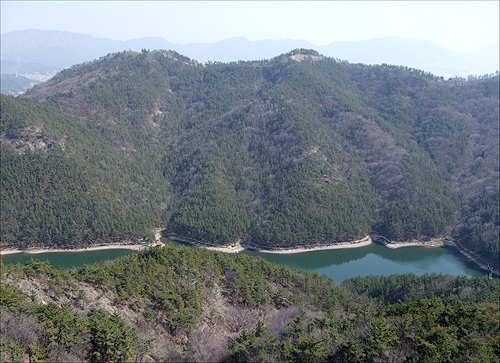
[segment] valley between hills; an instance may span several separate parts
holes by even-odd
[[[498,270],[499,249],[499,75],[447,80],[419,70],[400,66],[352,64],[324,56],[313,50],[297,49],[268,60],[199,63],[173,51],[147,50],[115,53],[68,68],[19,97],[1,95],[1,250],[90,249],[100,246],[155,244],[159,231],[217,249],[237,244],[276,252],[311,248],[346,247],[342,243],[380,236],[389,241],[453,241]],[[0,305],[0,356],[3,361],[92,362],[267,361],[272,362],[499,361],[499,279],[429,274],[357,277],[338,284],[326,276],[274,264],[259,258],[183,246],[165,245],[146,249],[118,259],[71,269],[56,269],[47,262],[33,260],[23,265],[1,264]]]
[[[171,51],[120,52],[66,69],[47,82],[36,86],[22,97],[2,97],[2,248],[82,248],[98,244],[155,240],[153,230],[160,227],[169,233],[219,247],[237,242],[271,250],[335,244],[376,234],[393,241],[427,240],[431,238],[450,238],[498,268],[498,174],[499,170],[498,105],[498,76],[469,80],[446,80],[412,68],[383,65],[371,66],[336,61],[311,50],[296,50],[269,60],[202,64]]]

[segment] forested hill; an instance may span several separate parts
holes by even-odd
[[[371,66],[341,62],[308,50],[297,50],[266,61],[200,64],[172,51],[113,53],[93,62],[72,66],[19,98],[2,96],[2,243],[11,246],[72,246],[150,237],[152,228],[162,226],[174,233],[215,244],[227,244],[238,240],[270,248],[341,242],[376,233],[394,240],[448,236],[498,265],[499,76],[476,79],[448,81],[414,69],[384,65]]]
[[[56,269],[47,262],[33,260],[26,265],[1,265],[0,304],[1,319],[0,360],[6,362],[332,362],[498,362],[500,355],[498,343],[500,318],[498,301],[499,281],[478,277],[470,279],[462,276],[412,275],[372,276],[347,280],[339,285],[325,275],[296,270],[242,254],[227,254],[182,246],[168,246],[161,248],[155,247],[125,257],[69,270]]]

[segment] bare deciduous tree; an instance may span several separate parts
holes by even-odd
[[[226,328],[231,332],[235,333],[239,333],[242,329],[248,329],[257,323],[259,316],[258,310],[249,308],[237,308],[233,306],[228,306],[221,315],[221,320]]]
[[[202,327],[192,332],[189,342],[190,342],[189,357],[187,357],[190,361],[203,362],[214,362],[221,361],[228,355],[227,344],[227,337],[226,337],[215,332],[207,327]]]
[[[300,315],[300,311],[298,307],[292,306],[287,308],[276,311],[267,316],[264,322],[269,332],[277,336],[284,330],[285,326],[293,321],[296,317]]]

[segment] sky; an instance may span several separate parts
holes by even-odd
[[[499,1],[300,1],[114,1],[15,1],[1,0],[1,34],[17,30],[35,29],[67,31],[117,40],[126,40],[145,37],[161,37],[172,43],[212,43],[232,37],[244,37],[250,41],[272,39],[302,39],[317,45],[326,45],[334,41],[349,41],[366,40],[390,36],[412,39],[423,39],[431,41],[447,49],[457,51],[468,51],[499,43]]]

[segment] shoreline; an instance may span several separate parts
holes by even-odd
[[[207,250],[228,253],[238,253],[244,251],[245,249],[240,243],[239,241],[230,246],[211,246],[207,244],[184,237],[176,236],[174,235],[162,236],[167,239],[199,248],[202,248]]]
[[[121,249],[125,249],[139,251],[146,248],[151,247],[147,245],[137,244],[111,244],[109,245],[101,245],[92,247],[73,249],[61,249],[39,248],[32,248],[24,250],[14,249],[10,249],[0,250],[0,256],[3,256],[21,253],[34,255],[38,254],[49,253],[57,253],[66,252],[71,253],[86,252],[104,250]]]
[[[400,248],[409,247],[439,248],[446,247],[454,247],[465,257],[470,260],[478,267],[482,270],[487,271],[487,266],[478,258],[467,252],[450,240],[445,238],[434,238],[427,241],[414,241],[400,242],[392,241],[380,236],[374,236],[368,235],[362,239],[349,242],[340,242],[336,244],[307,247],[287,248],[271,250],[262,248],[262,246],[249,244],[244,246],[238,241],[232,245],[228,246],[211,246],[201,242],[178,236],[164,236],[161,229],[157,228],[155,234],[156,243],[151,245],[144,244],[118,243],[103,245],[93,246],[85,248],[71,249],[31,248],[25,250],[13,249],[0,250],[0,257],[20,253],[35,255],[39,254],[48,253],[72,252],[74,253],[104,250],[121,249],[140,251],[150,247],[160,246],[164,246],[160,239],[162,237],[193,246],[199,248],[226,253],[239,253],[246,250],[269,254],[295,254],[328,250],[360,248],[376,243],[380,244],[392,250]],[[493,275],[499,276],[499,270],[493,270]]]
[[[415,241],[399,242],[387,240],[385,237],[378,236],[376,241],[390,249],[395,249],[407,247],[441,248],[446,247],[452,247],[454,248],[467,259],[474,263],[478,268],[484,271],[490,271],[488,264],[479,257],[475,255],[471,252],[466,250],[461,246],[457,243],[448,238],[440,237],[442,238],[432,238],[428,241]],[[499,270],[492,269],[491,272],[493,276],[500,277],[500,273]]]
[[[343,249],[358,248],[367,246],[373,243],[370,234],[362,239],[349,242],[340,242],[336,244],[318,246],[314,247],[309,247],[287,248],[272,250],[265,249],[260,246],[250,244],[243,247],[239,241],[230,246],[210,246],[197,241],[191,240],[183,237],[173,236],[165,236],[165,238],[175,241],[188,244],[195,247],[202,248],[213,251],[217,251],[227,253],[238,253],[246,250],[255,251],[262,253],[275,254],[292,254],[303,253],[326,250]]]
[[[82,252],[86,252],[103,250],[122,249],[132,250],[139,251],[150,247],[159,246],[163,246],[163,243],[160,241],[162,228],[154,228],[155,240],[156,241],[154,245],[142,244],[124,243],[126,242],[120,243],[104,244],[82,248],[68,249],[60,249],[40,248],[38,247],[21,250],[13,248],[11,249],[0,249],[0,256],[4,256],[8,255],[21,253],[37,255],[36,254],[50,253],[71,252],[75,253]]]
[[[165,236],[165,238],[190,245],[198,248],[227,253],[238,253],[247,250],[270,254],[294,254],[330,250],[359,248],[371,245],[375,240],[369,235],[361,239],[347,242],[340,242],[335,244],[325,245],[320,245],[313,247],[308,247],[286,248],[270,250],[254,244],[250,244],[243,246],[239,241],[230,246],[211,246],[201,242],[178,236]],[[119,249],[126,249],[139,251],[156,245],[136,244],[110,244],[74,249],[31,248],[26,250],[12,249],[0,250],[0,256],[20,253],[31,254],[55,253],[64,252],[80,252],[104,250]],[[381,244],[390,249],[395,249],[405,247],[416,247],[437,248],[445,245],[440,241],[433,240],[429,242],[414,241],[410,242],[396,242],[392,241],[382,242]],[[158,229],[155,234],[157,238],[157,245],[162,245],[159,239],[161,236]]]
[[[454,244],[454,247],[465,257],[471,261],[477,266],[481,269],[485,271],[490,271],[489,269],[489,265],[479,257],[477,256],[473,253],[469,251],[468,251],[458,244]],[[500,271],[492,268],[491,273],[492,275],[500,278]]]
[[[239,253],[246,250],[272,254],[292,254],[303,253],[326,250],[343,249],[359,248],[367,246],[374,243],[370,236],[350,242],[341,242],[337,244],[319,246],[315,247],[308,247],[288,248],[273,250],[264,249],[256,245],[251,245],[244,247],[238,242],[231,246],[222,246],[218,247],[206,245],[199,242],[190,241],[180,237],[170,236],[165,238],[175,241],[188,244],[198,248],[203,248],[211,251],[215,251],[227,253]],[[110,244],[74,249],[61,249],[39,248],[30,248],[25,250],[15,249],[10,249],[0,250],[0,256],[3,256],[22,253],[27,254],[34,255],[46,253],[59,253],[61,252],[74,253],[118,249],[125,249],[139,251],[156,245],[132,244]]]
[[[433,246],[418,242],[406,242],[408,243],[389,244],[384,246],[390,249],[396,249],[408,247],[415,247],[434,248],[438,248],[443,246]]]
[[[367,246],[373,243],[372,237],[368,235],[362,239],[349,242],[340,242],[336,244],[326,245],[314,247],[303,247],[283,249],[272,250],[268,250],[256,248],[249,248],[246,250],[251,250],[256,251],[261,253],[276,254],[292,254],[312,252],[319,251],[327,250],[344,249],[359,248]]]
[[[382,236],[375,235],[374,238],[378,243],[390,249],[395,249],[407,247],[420,247],[429,248],[452,247],[456,247],[454,242],[448,238],[444,237],[435,238],[431,238],[425,241],[419,240],[399,241],[395,241],[389,240]]]

